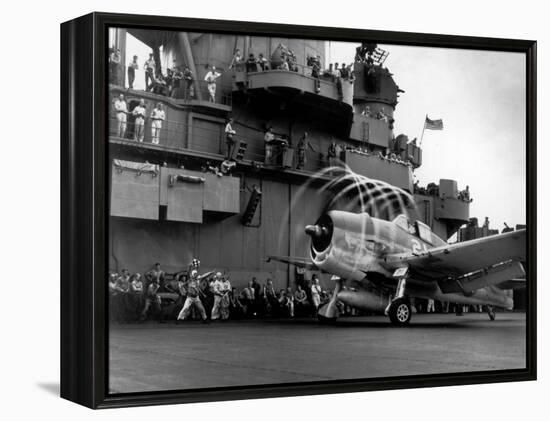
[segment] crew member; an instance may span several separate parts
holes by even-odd
[[[130,280],[129,295],[131,303],[132,310],[136,316],[133,317],[139,318],[139,316],[144,304],[143,299],[143,284],[140,273],[136,273],[131,276]]]
[[[127,104],[124,98],[124,94],[120,94],[118,98],[114,102],[114,106],[116,114],[117,122],[117,137],[124,138],[125,136],[127,124],[127,115],[128,111],[127,108]]]
[[[135,80],[135,71],[139,68],[138,64],[137,59],[138,61],[138,55],[134,55],[132,60],[128,65],[127,71],[128,79],[128,85],[129,89],[133,89],[133,84]]]
[[[290,287],[289,287],[285,290],[281,290],[280,296],[279,298],[279,302],[281,309],[286,309],[287,315],[292,318],[294,317],[294,296]]]
[[[245,316],[250,316],[255,315],[255,296],[256,298],[255,290],[253,286],[253,281],[249,281],[248,286],[244,288],[241,292],[240,297],[240,301],[243,306]]]
[[[276,294],[272,280],[268,278],[264,286],[263,291],[263,297],[266,307],[266,311],[269,315],[276,308],[277,298]]]
[[[316,152],[312,145],[307,139],[308,133],[304,132],[303,136],[300,139],[297,145],[297,160],[296,169],[302,169],[305,167],[307,159],[306,149],[308,148],[315,152]]]
[[[319,284],[319,280],[316,274],[312,276],[311,295],[312,303],[315,315],[317,314],[321,301],[321,294],[322,290],[320,285]]]
[[[254,290],[255,306],[255,310],[256,314],[262,314],[266,311],[261,307],[264,303],[263,296],[263,292],[262,294],[263,289],[262,285],[259,283],[256,277],[252,277],[252,286]]]
[[[164,76],[161,71],[157,71],[159,72],[156,72],[154,78],[152,78],[152,82],[147,88],[147,90],[151,90],[153,93],[161,95],[167,95],[168,91],[168,86],[167,81],[166,81]]]
[[[321,69],[320,66],[320,57],[318,54],[315,59],[312,62],[312,71],[311,76],[314,78],[315,90],[316,93],[320,93],[321,89],[321,83],[319,78]]]
[[[227,276],[221,277],[221,286],[220,291],[223,293],[221,302],[220,311],[221,319],[226,321],[229,317],[229,311],[231,303],[231,290],[232,292],[231,284]]]
[[[151,126],[152,144],[159,144],[159,140],[162,123],[165,119],[165,113],[162,104],[159,102],[153,110],[151,114],[152,123]]]
[[[273,155],[273,151],[275,146],[273,142],[275,138],[272,127],[269,127],[267,131],[264,136],[265,148],[265,162],[266,164],[270,164],[272,163]]]
[[[243,60],[240,49],[236,49],[233,56],[232,60],[229,66],[229,70],[235,68],[236,71],[241,71],[241,65]]]
[[[187,276],[182,274],[182,275],[178,276],[176,286],[176,291],[178,294],[178,299],[176,304],[183,307],[184,302],[187,295]]]
[[[202,303],[199,297],[199,291],[198,272],[192,269],[190,278],[187,287],[187,296],[184,305],[177,318],[177,321],[184,320],[189,316],[193,307],[197,309],[203,321],[206,322],[207,320],[206,312]]]
[[[385,111],[384,107],[383,106],[377,114],[376,118],[385,122],[388,122],[388,116]]]
[[[177,93],[181,86],[181,81],[183,80],[184,74],[181,70],[179,66],[176,65],[175,60],[174,61],[174,65],[172,69],[172,81],[170,95],[173,99],[177,96]]]
[[[185,88],[184,99],[189,99],[193,98],[194,94],[193,88],[194,80],[194,76],[192,72],[189,68],[188,66],[185,66],[183,74],[183,78],[185,82]]]
[[[146,275],[147,279],[148,277],[149,282],[152,282],[156,280],[159,284],[160,287],[164,284],[166,274],[165,273],[161,268],[160,262],[156,262],[154,265],[153,269],[150,270]]]
[[[135,118],[134,123],[134,140],[141,142],[143,142],[144,136],[144,126],[146,109],[145,108],[145,103],[144,99],[141,99],[139,104],[132,110],[132,114]]]
[[[116,290],[118,295],[119,303],[119,309],[122,320],[127,321],[128,319],[128,315],[131,304],[128,296],[130,288],[130,277],[128,269],[122,269],[121,273],[116,282]]]
[[[118,48],[115,49],[113,48],[112,52],[109,57],[110,83],[114,84],[118,84],[118,67],[120,63],[121,59],[120,54],[120,49]]]
[[[217,272],[214,277],[214,280],[211,286],[211,290],[214,296],[214,300],[212,309],[211,314],[211,320],[217,320],[220,316],[220,309],[223,295],[225,294],[222,291],[222,282],[221,278],[222,276],[221,272]]]
[[[257,61],[262,71],[268,70],[269,68],[268,64],[268,60],[264,57],[262,53],[260,53]]]
[[[294,294],[294,299],[296,312],[299,314],[305,313],[305,309],[307,308],[307,295],[305,291],[303,290],[302,286],[298,284],[297,289]]]
[[[237,293],[237,290],[234,286],[229,294],[229,313],[232,319],[236,319],[240,318],[246,314],[246,309]]]
[[[350,74],[349,70],[346,66],[345,63],[342,63],[340,70],[340,74],[343,79],[346,80],[348,79]]]
[[[129,272],[127,269],[123,269],[120,276],[118,277],[116,287],[117,291],[123,293],[127,293],[129,290],[129,283],[130,277]]]
[[[320,59],[318,55],[312,62],[311,65],[312,69],[311,76],[314,78],[318,79],[320,75]]]
[[[120,302],[118,293],[117,288],[117,280],[118,276],[115,272],[109,275],[108,281],[109,303],[109,319],[112,321],[118,321],[120,313]]]
[[[236,162],[231,160],[226,159],[226,160],[223,161],[220,166],[221,173],[224,175],[230,175],[232,170],[236,167]]]
[[[229,160],[232,158],[233,153],[233,149],[235,145],[235,141],[233,138],[236,133],[236,131],[232,128],[233,120],[232,118],[229,118],[225,127],[224,133],[225,131],[227,150],[227,154],[226,159]]]
[[[158,279],[154,279],[149,285],[146,290],[145,305],[141,315],[141,321],[145,320],[148,312],[151,307],[153,308],[153,312],[157,315],[159,323],[164,323],[163,314],[161,304],[161,299],[158,293],[160,287]]]
[[[334,81],[341,77],[341,73],[338,67],[339,64],[338,63],[334,63],[334,66],[332,72],[332,76]]]
[[[257,62],[256,58],[255,58],[253,53],[252,53],[248,55],[250,56],[249,57],[246,62],[246,69],[247,73],[253,72],[257,72],[258,71]]]
[[[200,298],[203,305],[207,314],[211,314],[212,309],[214,301],[213,286],[213,277],[207,274],[198,277],[199,281],[200,291]]]
[[[207,86],[209,94],[209,101],[213,103],[215,103],[216,89],[216,79],[222,74],[216,71],[216,66],[212,65],[211,69],[206,75],[204,79],[207,82]]]
[[[150,86],[154,86],[154,76],[156,68],[156,64],[154,59],[153,57],[153,53],[149,53],[149,59],[144,63],[145,79],[145,90],[148,91]]]
[[[335,81],[339,98],[340,101],[344,100],[343,99],[343,98],[342,77],[341,72],[338,68],[338,63],[335,63],[335,65],[333,73],[333,77]]]
[[[329,167],[333,167],[337,165],[338,160],[339,156],[338,150],[338,146],[334,140],[332,140],[328,148],[327,154],[329,163]]]

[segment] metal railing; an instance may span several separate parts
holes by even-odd
[[[144,125],[136,124],[135,119],[129,111],[125,123],[119,122],[114,111],[109,120],[109,136],[114,139],[131,140],[139,143],[152,144],[164,147],[221,155],[220,158],[227,154],[226,136],[223,132],[224,127],[214,128],[191,126],[184,122],[167,120],[162,121],[160,129],[153,128],[150,113],[145,118]],[[234,123],[233,127],[237,132],[232,139],[237,142],[242,141],[247,142],[247,148],[243,158],[245,160],[258,162],[265,165],[266,150],[264,140],[264,133],[258,129],[258,136],[242,136],[238,133],[238,123]],[[306,149],[307,162],[305,171],[315,171],[328,166],[329,161],[320,151],[316,152]],[[272,161],[280,160],[283,148],[276,148]],[[298,162],[297,151],[296,148],[292,168],[296,169]],[[158,134],[158,143],[153,142],[153,133]],[[141,127],[143,127],[141,141],[138,135]],[[273,167],[277,165],[267,165]]]
[[[431,196],[438,197],[444,199],[452,199],[461,201],[467,203],[473,202],[469,191],[465,189],[463,190],[457,190],[456,196],[440,196],[439,185],[435,183],[429,183],[425,186],[421,186],[416,184],[413,187],[413,193],[426,196]]]
[[[288,69],[290,70],[285,70],[279,65],[273,65],[274,61],[269,61],[267,67],[263,71],[258,63],[255,70],[246,69],[246,61],[240,65],[235,67],[231,70],[236,72],[251,73],[260,73],[270,71],[283,71],[294,72],[305,76],[312,77],[312,73],[313,67],[311,66],[295,63]],[[329,69],[319,69],[319,79],[328,82],[336,83],[336,77],[331,73]],[[349,77],[343,79],[343,80],[352,81],[351,74],[352,74],[350,69]]]
[[[210,93],[207,82],[194,80],[191,85],[187,85],[187,83],[182,81],[178,88],[168,86],[152,87],[152,89],[143,91],[162,97],[168,97],[177,100],[196,100],[200,98],[204,101],[210,101]],[[217,83],[213,102],[219,104],[230,106],[232,105],[232,85],[222,85],[221,83]],[[200,91],[200,95],[196,94]]]
[[[184,80],[180,80],[180,89],[176,91],[176,96],[174,97],[174,90],[169,88],[169,85],[155,85],[146,87],[144,82],[145,76],[145,72],[141,69],[135,70],[135,77],[132,89],[139,91],[140,90],[177,99],[197,99],[196,90],[200,91],[202,99],[208,101],[209,97],[208,85],[206,81],[198,79],[193,80],[192,88],[189,90]],[[246,60],[228,71],[231,72],[239,72],[248,74],[259,73],[266,71],[288,71],[281,68],[278,61],[268,60],[267,67],[263,71],[258,63],[255,70],[247,70]],[[232,92],[233,88],[231,84],[223,84],[219,80],[217,83],[215,102],[221,104],[231,106],[232,102]],[[305,76],[312,77],[312,66],[295,63],[291,63],[288,72],[294,72]],[[112,84],[125,88],[129,88],[127,75],[121,73],[110,79]],[[318,79],[325,82],[336,83],[336,77],[331,73],[329,69],[320,69]],[[348,77],[341,80],[351,82],[354,80]],[[121,72],[126,71],[126,67],[121,65]]]
[[[223,105],[232,106],[232,85],[217,83],[216,85],[215,102]],[[210,93],[208,87],[208,83],[204,81],[195,81],[194,84],[195,84],[194,88],[200,90],[202,101],[209,101]],[[197,95],[195,93],[195,97],[190,99],[197,99]]]
[[[145,78],[145,72],[136,71],[136,78],[134,84],[132,88],[135,91],[141,91],[161,97],[167,97],[178,100],[198,100],[197,90],[199,91],[202,100],[209,101],[210,95],[207,82],[200,80],[194,80],[190,86],[184,79],[179,81],[179,88],[174,88],[173,83],[162,84],[150,83],[146,88],[142,78]],[[219,80],[216,85],[215,103],[230,106],[232,105],[232,84],[223,84]],[[123,85],[123,78],[111,78],[110,83],[121,88],[125,89],[130,87]],[[126,85],[128,81],[126,77]]]
[[[153,142],[153,131],[151,115],[147,114],[143,126],[143,136],[141,142],[148,144],[155,144],[162,148],[183,150],[214,155],[218,155],[220,160],[227,155],[227,147],[224,126],[220,124],[216,127],[201,127],[195,124],[190,125],[185,122],[169,120],[162,121],[158,134],[158,143]],[[238,142],[242,141],[246,142],[247,146],[243,159],[247,161],[253,161],[270,168],[281,167],[284,148],[275,146],[271,161],[266,164],[266,148],[264,140],[265,133],[261,130],[246,126],[240,127],[249,131],[247,135],[239,134],[240,123],[236,122],[232,126],[236,133],[233,138],[236,143],[234,147],[238,147]],[[298,152],[295,141],[290,147],[294,147],[294,156],[291,168],[307,172],[314,172],[337,163],[341,158],[328,158],[328,151],[306,149],[306,163],[305,168],[298,168]],[[137,128],[133,116],[128,115],[124,130],[121,133],[118,119],[114,112],[110,119],[109,130],[109,137],[140,142],[136,136]],[[385,157],[379,152],[367,152],[359,148],[349,146],[342,149],[342,152],[353,153],[378,158],[399,165],[411,165],[406,162]],[[250,130],[257,130],[257,135],[250,135]]]
[[[293,72],[304,76],[313,77],[312,73],[313,67],[301,64],[294,64],[293,68],[289,68],[289,70],[285,70],[279,67],[270,67],[263,70],[258,65],[255,71],[246,70],[244,66],[237,69],[232,69],[236,72],[240,72],[250,74],[260,73],[274,71],[289,72]],[[332,83],[336,83],[336,77],[327,69],[319,69],[319,80],[326,82]],[[349,78],[344,78],[341,80],[353,81],[353,79]]]

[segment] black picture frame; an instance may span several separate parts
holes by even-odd
[[[319,394],[532,380],[536,379],[536,107],[536,56],[537,46],[535,41],[427,34],[278,24],[105,13],[91,13],[61,25],[61,306],[61,397],[92,408],[102,408]],[[392,44],[515,52],[526,53],[526,76],[527,202],[527,218],[528,260],[526,270],[528,280],[526,320],[527,365],[525,369],[461,374],[427,375],[313,383],[175,391],[164,391],[118,395],[109,395],[107,387],[107,349],[106,290],[105,286],[107,233],[106,198],[108,176],[106,132],[107,126],[105,107],[107,95],[107,31],[110,26],[133,27],[164,30],[184,29],[191,31],[269,35],[340,41],[375,40],[380,43]]]

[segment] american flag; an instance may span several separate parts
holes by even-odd
[[[443,123],[442,119],[432,120],[430,119],[426,116],[424,128],[426,129],[433,130],[443,130]]]

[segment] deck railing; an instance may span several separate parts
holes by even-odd
[[[215,129],[211,128],[192,126],[180,121],[163,120],[158,135],[158,143],[153,142],[154,129],[150,115],[146,116],[143,127],[143,137],[139,140],[137,133],[138,126],[130,111],[127,115],[126,124],[119,122],[115,114],[109,118],[109,138],[137,142],[135,143],[151,144],[184,150],[220,155],[220,158],[226,156],[227,152],[226,138],[223,126]],[[243,159],[247,161],[253,161],[265,164],[266,150],[264,140],[264,133],[258,130],[257,136],[245,136],[239,135],[239,124],[234,122],[233,127],[238,133],[233,137],[237,145],[240,141],[246,142],[247,146]],[[314,152],[308,149],[306,153],[306,171],[316,171],[329,165],[326,157],[319,152]],[[275,147],[272,162],[280,162],[283,148]],[[298,160],[295,152],[294,160],[291,168],[297,169]],[[268,163],[269,166],[277,166],[277,164]],[[297,145],[290,145],[291,148]]]

